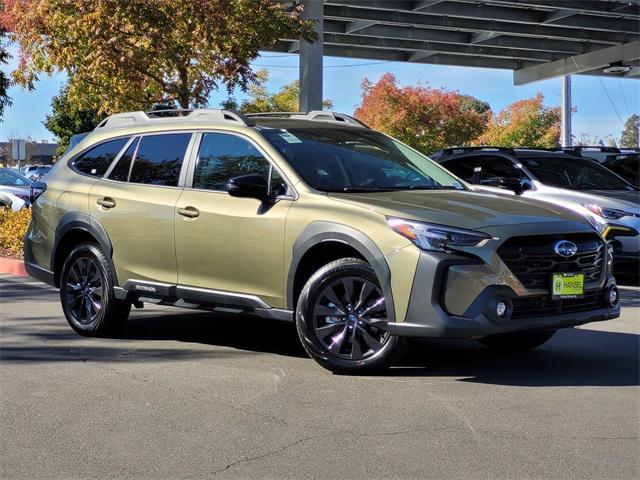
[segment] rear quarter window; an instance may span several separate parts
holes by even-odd
[[[129,139],[127,136],[126,138],[120,138],[108,141],[100,144],[83,153],[71,161],[71,167],[83,174],[99,177],[102,177]]]

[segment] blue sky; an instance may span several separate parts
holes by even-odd
[[[534,96],[538,90],[542,92],[548,105],[560,105],[561,80],[557,78],[522,86],[513,86],[511,71],[395,62],[381,62],[331,57],[325,57],[324,82],[324,97],[333,100],[334,110],[351,114],[360,101],[360,83],[365,76],[374,81],[387,72],[393,73],[401,85],[413,85],[419,82],[434,87],[455,90],[489,102],[495,113],[516,100]],[[640,113],[640,81],[586,76],[572,76],[573,104],[578,110],[573,116],[573,134],[577,139],[583,134],[603,138],[610,136],[619,138],[624,122],[631,113]],[[65,81],[64,74],[41,78],[33,92],[28,92],[16,87],[9,90],[14,103],[6,112],[0,127],[1,140],[11,137],[31,137],[37,140],[54,138],[41,123],[50,111],[50,99]],[[253,63],[256,69],[265,67],[269,72],[268,88],[274,92],[283,85],[296,79],[298,75],[298,55],[290,55],[265,53]],[[213,94],[209,105],[215,109],[227,97],[226,90]],[[14,59],[4,70],[15,68],[15,47],[10,49]],[[242,92],[235,94],[237,100],[242,100]]]

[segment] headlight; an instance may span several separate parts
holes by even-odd
[[[456,247],[471,246],[477,245],[484,240],[492,238],[490,235],[480,232],[452,227],[392,217],[387,217],[387,222],[391,229],[412,241],[415,245],[424,250],[443,252],[450,251]]]
[[[594,204],[582,204],[582,206],[586,208],[593,213],[603,218],[610,219],[619,219],[626,216],[633,216],[632,212],[627,212],[622,210],[602,207],[598,205]]]

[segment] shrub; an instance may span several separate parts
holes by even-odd
[[[29,222],[31,218],[31,211],[28,207],[17,212],[12,211],[10,208],[0,208],[0,255],[5,256],[18,257],[22,257],[23,247],[23,240],[26,233]]]

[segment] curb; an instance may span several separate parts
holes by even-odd
[[[0,273],[12,275],[17,276],[27,277],[29,276],[25,268],[23,260],[0,257]]]

